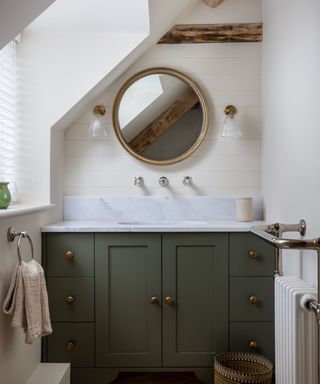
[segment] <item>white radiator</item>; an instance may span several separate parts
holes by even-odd
[[[318,364],[317,359],[317,324],[314,314],[305,310],[301,302],[308,296],[317,299],[316,289],[312,288],[299,278],[293,277],[276,277],[275,282],[275,358],[276,384],[318,384],[317,375],[317,368]]]

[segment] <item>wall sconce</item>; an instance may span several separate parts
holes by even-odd
[[[106,124],[104,117],[106,111],[104,106],[100,105],[98,105],[94,107],[93,111],[93,115],[90,122],[89,129],[89,136],[92,137],[107,137]]]
[[[232,138],[239,138],[242,134],[238,125],[237,119],[235,117],[237,111],[236,107],[232,105],[227,105],[229,106],[226,106],[224,111],[226,116],[224,120],[221,133],[221,137]]]

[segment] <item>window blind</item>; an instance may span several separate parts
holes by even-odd
[[[17,143],[17,121],[16,117],[17,91],[16,87],[17,83],[16,76],[15,51],[15,41],[12,41],[0,51],[0,181],[14,181],[16,178]]]

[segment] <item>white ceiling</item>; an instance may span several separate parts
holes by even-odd
[[[49,6],[54,0],[28,0],[24,1],[18,0],[0,0],[0,49],[5,46],[8,42],[18,35],[21,31],[25,29],[27,25],[31,22]]]
[[[39,30],[43,32],[52,32],[79,33],[83,32],[90,33],[145,33],[149,32],[149,21],[148,0],[57,0],[27,28],[32,31]]]

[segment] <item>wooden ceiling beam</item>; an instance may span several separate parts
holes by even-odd
[[[130,141],[129,145],[136,153],[141,154],[156,140],[174,124],[181,117],[191,109],[199,102],[198,96],[192,89],[188,89],[174,102],[162,113],[153,121],[138,134],[135,138]]]
[[[158,44],[188,44],[205,43],[252,42],[258,42],[262,41],[263,33],[263,23],[234,23],[232,24],[186,24],[176,25],[159,40]]]

